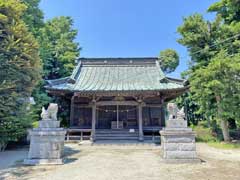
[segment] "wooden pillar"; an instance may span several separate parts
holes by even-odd
[[[139,100],[138,109],[138,119],[139,133],[139,141],[143,141],[144,140],[143,131],[143,124],[142,113],[142,109],[143,103],[142,105],[142,100]]]
[[[73,126],[74,124],[74,100],[75,96],[73,95],[71,99],[70,110],[70,126]]]
[[[118,104],[116,108],[117,114],[117,130],[119,127],[119,108]]]
[[[96,122],[96,101],[94,98],[92,101],[92,127],[91,136],[91,140],[94,141],[95,140],[95,136]]]
[[[161,127],[163,127],[165,126],[165,113],[164,104],[164,100],[162,97],[161,102],[161,125],[160,123]]]

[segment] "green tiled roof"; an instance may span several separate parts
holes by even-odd
[[[172,89],[180,89],[184,88],[183,81],[166,77],[163,73],[156,58],[90,58],[80,58],[78,64],[70,77],[49,81],[48,80],[49,84],[46,89],[53,90],[64,90],[78,92],[117,91],[158,91]]]

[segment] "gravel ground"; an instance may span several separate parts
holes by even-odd
[[[19,160],[26,157],[26,153],[18,153],[18,157],[14,156],[17,161],[14,166],[7,168],[0,168],[0,179],[19,179],[23,180],[27,179],[40,180],[64,180],[68,179],[75,180],[154,180],[182,180],[186,179],[191,180],[193,179],[198,180],[240,180],[240,150],[223,150],[212,148],[205,144],[197,144],[198,155],[204,162],[196,164],[168,164],[163,162],[160,156],[160,146],[142,145],[129,145],[119,146],[121,145],[92,146],[72,144],[67,144],[65,147],[65,164],[56,166],[23,166]],[[0,165],[5,163],[8,160],[2,161],[2,157],[0,153]]]

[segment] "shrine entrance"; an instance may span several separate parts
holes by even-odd
[[[108,105],[104,106],[97,106],[96,129],[129,129],[134,128],[135,130],[138,126],[137,107],[138,106],[119,105]]]

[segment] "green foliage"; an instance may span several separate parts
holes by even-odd
[[[164,70],[162,71],[166,73],[170,73],[172,72],[176,69],[179,64],[179,57],[176,51],[172,49],[168,49],[161,51],[159,57],[160,62],[161,66],[161,69]]]
[[[77,30],[73,29],[73,20],[69,17],[60,16],[62,17],[53,18],[53,19],[46,22],[43,28],[40,29],[38,40],[40,44],[40,56],[43,61],[43,79],[54,79],[69,76],[74,68],[76,59],[78,58],[80,49],[78,43],[74,42],[77,34]],[[69,107],[69,102],[63,98],[59,99],[60,98],[54,97],[50,98],[46,93],[44,87],[45,83],[43,80],[36,89],[33,94],[35,98],[38,105],[34,109],[39,115],[41,108],[41,106],[45,106],[48,102],[52,101],[59,104],[59,120],[61,121],[61,125],[66,126],[69,124],[65,121],[69,120]]]
[[[42,44],[41,46],[41,41],[39,41],[39,37],[41,34],[40,30],[44,27],[44,20],[43,13],[40,9],[39,6],[40,0],[22,0],[22,2],[26,5],[26,9],[23,14],[22,17],[23,20],[27,26],[29,31],[34,35],[35,39],[37,39],[39,44],[39,54]],[[40,119],[41,107],[46,106],[51,100],[51,99],[45,91],[44,87],[45,83],[43,79],[35,86],[35,87],[32,94],[36,103],[35,105],[31,107],[31,117],[28,117],[35,121]],[[41,60],[42,59],[44,58],[40,56]],[[41,75],[42,77],[43,75],[43,71]]]
[[[31,121],[28,117],[29,113],[26,109],[28,102],[28,98],[31,94],[34,87],[40,79],[41,63],[38,53],[38,44],[32,35],[28,30],[25,24],[21,18],[26,7],[25,5],[15,0],[1,0],[0,3],[0,75],[0,137],[0,144],[5,144],[9,141],[15,141],[26,133],[26,128],[31,126]]]
[[[193,129],[196,133],[196,141],[199,142],[213,142],[217,141],[217,139],[214,135],[214,134],[211,129],[211,128],[204,127],[204,126],[199,125],[197,126],[193,126]]]
[[[198,14],[195,14],[184,19],[183,25],[179,26],[177,31],[181,34],[181,38],[177,41],[181,44],[187,47],[188,50],[191,57],[190,66],[191,69],[190,72],[195,69],[199,67],[206,66],[209,62],[211,57],[212,59],[216,53],[216,47],[211,47],[211,51],[210,52],[210,47],[213,43],[214,45],[215,38],[218,32],[216,30],[218,26],[218,23],[211,23],[204,20],[202,15]]]
[[[32,124],[33,129],[34,128],[38,128],[39,126],[39,121],[34,121]]]
[[[39,120],[39,116],[42,106],[46,106],[51,101],[57,101],[59,100],[49,97],[44,88],[45,83],[44,79],[54,79],[70,75],[76,60],[79,55],[79,45],[74,40],[78,32],[72,28],[73,20],[69,17],[63,17],[55,18],[44,23],[43,18],[43,13],[39,8],[39,4],[40,0],[22,0],[21,2],[16,0],[1,0],[0,3],[0,84],[0,135],[0,147],[4,147],[8,141],[16,141],[26,133],[26,129],[32,126],[32,122]],[[59,101],[59,103],[63,108],[60,119],[68,120],[69,112],[67,109],[65,101]],[[32,95],[36,101],[36,105],[30,107],[27,99]],[[41,57],[43,65],[43,72],[41,68]],[[67,123],[63,121],[62,125]],[[41,76],[44,78],[40,81]]]
[[[231,118],[235,118],[240,119],[240,114],[238,110],[239,106],[240,98],[240,53],[230,57],[226,52],[222,51],[214,58],[212,60],[207,67],[196,70],[193,75],[190,79],[191,90],[194,94],[194,97],[198,102],[201,106],[200,111],[212,114],[213,112],[217,112],[219,117],[226,119]],[[220,107],[223,111],[218,111]],[[217,97],[221,98],[217,101]]]
[[[39,6],[40,0],[22,0],[22,1],[26,6],[27,7],[22,17],[22,18],[30,31],[31,31],[35,38],[37,38],[39,35],[39,30],[44,26],[44,22],[43,20],[44,18],[43,13],[39,8]]]
[[[204,20],[203,16],[199,14],[195,14],[184,19],[183,25],[178,28],[178,32],[182,35],[178,42],[187,47],[188,50],[191,57],[189,69],[185,73],[189,78],[191,89],[191,94],[193,99],[199,106],[197,113],[203,114],[205,119],[216,119],[221,122],[221,126],[225,140],[229,140],[228,133],[228,126],[226,122],[230,119],[234,119],[235,121],[239,121],[239,114],[237,111],[237,106],[238,108],[240,103],[239,94],[239,69],[240,37],[239,1],[222,0],[215,3],[207,10],[210,12],[216,12],[216,18],[212,22]]]
[[[54,98],[54,102],[55,102],[60,105],[59,106],[58,119],[60,122],[61,127],[69,127],[70,117],[70,103],[71,105],[70,99],[64,98],[66,97],[60,96],[62,97],[56,97]]]
[[[179,108],[180,107],[184,107],[186,118],[189,124],[197,125],[199,121],[203,120],[204,119],[202,113],[201,113],[198,111],[200,107],[199,107],[198,103],[194,100],[192,95],[191,92],[187,92],[177,98],[176,99],[175,101]]]
[[[40,30],[40,35],[39,39],[40,45],[40,55],[43,60],[43,64],[44,76],[45,79],[53,79],[58,78],[65,77],[70,75],[75,65],[75,61],[79,55],[79,47],[78,43],[74,42],[77,34],[77,30],[73,29],[72,30],[73,20],[69,17],[60,16],[62,17],[53,18],[53,19],[46,22],[45,26]]]
[[[44,23],[43,18],[43,12],[39,8],[39,4],[40,0],[23,0],[23,1],[27,7],[27,9],[23,15],[23,19],[28,26],[29,29],[33,34],[38,41],[40,46],[39,50],[41,58],[43,62],[43,71],[42,78],[43,78],[35,88],[32,95],[37,103],[32,108],[32,118],[37,121],[40,117],[41,107],[45,106],[46,107],[49,102],[53,101],[57,101],[55,97],[50,97],[46,92],[44,88],[45,83],[45,79],[53,79],[68,76],[71,72],[75,64],[75,61],[79,55],[79,45],[73,41],[77,35],[77,31],[72,28],[73,20],[69,17],[61,17],[55,18]],[[61,119],[65,118],[67,112],[61,112],[60,110],[59,117]],[[62,101],[58,101],[60,106],[66,104]]]
[[[224,23],[229,24],[233,23],[234,22],[239,22],[240,20],[240,1],[238,0],[220,0],[209,7],[208,11],[211,12],[216,12],[218,16],[220,16],[224,19]]]
[[[44,80],[40,80],[37,86],[36,85],[33,91],[32,95],[34,98],[35,102],[36,102],[34,106],[33,105],[31,109],[32,113],[32,117],[31,118],[35,121],[39,120],[40,118],[41,110],[43,106],[47,106],[48,103],[52,101],[53,98],[49,96],[48,95],[45,90],[44,87],[45,83]]]

